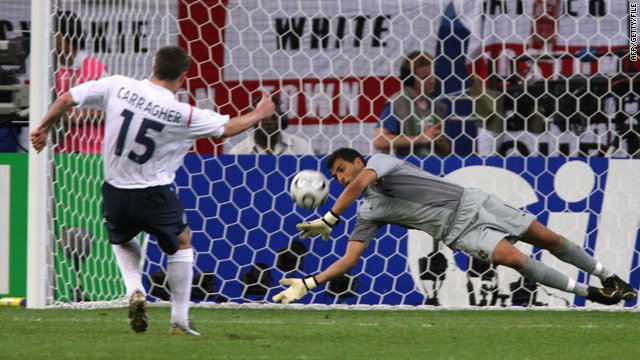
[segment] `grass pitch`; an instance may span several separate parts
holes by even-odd
[[[22,308],[0,307],[0,359],[317,359],[586,359],[640,359],[640,312],[570,311],[512,311],[438,310],[394,311],[266,309],[193,308],[191,315],[203,336],[198,338],[169,334],[169,309],[165,307],[151,307],[148,312],[150,321],[147,333],[135,334],[128,327],[126,309],[74,310],[30,310]]]

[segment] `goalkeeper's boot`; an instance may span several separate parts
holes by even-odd
[[[589,285],[588,290],[588,294],[586,298],[591,301],[606,305],[612,305],[616,304],[622,300],[622,295],[621,291],[611,288],[597,288]]]
[[[626,301],[634,299],[637,295],[635,290],[632,286],[621,279],[617,275],[612,275],[602,282],[603,286],[607,288],[611,288],[617,290],[621,292],[622,299]]]
[[[129,302],[129,322],[132,329],[137,333],[146,331],[147,326],[146,305],[146,298],[144,293],[140,290],[136,290],[131,296]]]
[[[189,321],[185,323],[172,323],[171,332],[173,334],[184,334],[197,337],[202,335],[201,334],[197,329],[196,329],[191,321]]]

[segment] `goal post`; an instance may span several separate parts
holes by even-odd
[[[302,169],[318,170],[331,177],[325,166],[327,154],[343,146],[353,147],[367,156],[378,152],[372,141],[384,107],[402,88],[400,67],[408,54],[416,49],[433,55],[437,85],[432,98],[441,101],[446,110],[442,134],[452,145],[452,154],[402,157],[429,172],[468,186],[482,188],[536,215],[541,222],[580,245],[638,289],[640,282],[638,227],[640,192],[632,179],[640,178],[640,135],[637,78],[638,60],[631,58],[629,7],[616,2],[591,7],[585,2],[521,0],[518,6],[496,6],[510,2],[476,2],[452,0],[379,0],[302,2],[298,1],[180,0],[87,1],[63,0],[32,8],[31,37],[31,127],[38,123],[61,88],[55,77],[61,66],[54,42],[62,27],[57,12],[72,12],[82,27],[85,52],[106,66],[106,74],[120,74],[142,79],[150,77],[155,50],[172,43],[187,50],[193,61],[186,83],[176,96],[182,101],[233,116],[247,112],[260,89],[276,93],[289,120],[285,133],[311,143],[312,153],[292,155],[230,155],[231,148],[253,135],[253,130],[226,140],[199,139],[178,171],[173,186],[186,210],[195,250],[193,301],[206,305],[265,303],[281,290],[279,279],[323,271],[343,254],[355,223],[355,205],[344,213],[329,242],[314,239],[300,240],[295,225],[325,213],[343,188],[332,180],[328,202],[315,211],[298,208],[287,192],[290,181]],[[56,130],[47,153],[30,155],[29,191],[29,308],[121,306],[125,290],[102,223],[100,184],[104,180],[100,153],[68,147],[70,137],[79,143],[95,144],[100,118],[92,118],[84,128],[65,121]],[[540,307],[545,308],[601,308],[581,298],[524,281],[516,271],[479,262],[443,246],[424,233],[395,226],[383,227],[354,269],[301,299],[304,306],[352,306],[482,308]],[[166,260],[153,237],[140,238],[144,245],[143,281],[151,301],[167,300]],[[523,252],[554,267],[582,283],[600,285],[598,280],[529,245],[517,244]],[[618,308],[638,309],[636,300],[620,304]]]
[[[49,284],[48,280],[49,238],[48,225],[50,220],[48,212],[49,190],[49,178],[47,170],[48,162],[48,148],[39,155],[30,148],[28,175],[28,232],[27,285],[27,308],[45,308]],[[50,56],[49,47],[50,42],[49,29],[50,21],[49,1],[43,1],[41,6],[32,6],[31,11],[32,28],[31,33],[31,43],[36,45],[31,46],[31,72],[29,108],[29,129],[36,128],[46,112],[49,101],[49,71],[50,62],[46,59]]]

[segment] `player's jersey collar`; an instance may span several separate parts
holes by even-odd
[[[175,94],[168,89],[162,86],[156,84],[152,82],[148,79],[145,79],[142,81],[144,85],[152,88],[156,90],[158,93],[170,98],[175,98]]]

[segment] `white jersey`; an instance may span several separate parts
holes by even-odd
[[[118,188],[134,189],[171,184],[174,180],[176,171],[181,164],[185,155],[192,145],[194,139],[201,137],[220,137],[230,117],[208,110],[202,110],[185,103],[178,102],[171,91],[148,80],[138,80],[118,75],[86,82],[70,89],[71,95],[80,108],[96,108],[105,111],[105,134],[103,150],[105,181]]]

